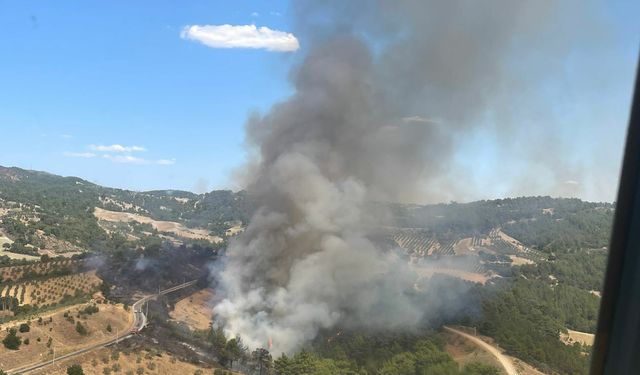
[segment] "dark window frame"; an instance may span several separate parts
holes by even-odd
[[[591,374],[640,374],[640,82],[639,71],[637,69],[634,93],[620,181],[609,254],[591,366]]]

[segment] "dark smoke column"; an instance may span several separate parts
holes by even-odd
[[[308,54],[292,73],[295,92],[286,102],[275,105],[268,114],[251,118],[247,126],[247,142],[257,151],[258,159],[247,168],[248,189],[259,207],[242,236],[231,242],[219,277],[221,297],[214,312],[229,334],[239,334],[250,347],[265,347],[272,337],[274,353],[291,352],[316,335],[319,329],[333,326],[401,328],[414,326],[438,301],[414,301],[409,296],[416,278],[408,265],[389,252],[381,251],[368,239],[377,226],[376,218],[364,212],[368,201],[412,201],[445,200],[455,190],[447,175],[454,150],[454,139],[475,126],[489,111],[501,120],[501,129],[509,129],[516,102],[533,106],[542,102],[527,93],[535,91],[536,73],[549,73],[539,69],[524,77],[517,63],[545,49],[564,51],[563,43],[572,33],[575,22],[568,22],[545,2],[498,1],[494,3],[451,1],[293,1],[298,30]],[[590,20],[588,15],[576,15],[589,7],[575,7],[572,18]],[[561,36],[550,40],[543,30]],[[512,93],[519,93],[518,101],[512,100]]]

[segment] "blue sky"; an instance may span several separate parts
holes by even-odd
[[[260,2],[214,2],[189,2],[189,7],[177,7],[175,2],[46,2],[0,2],[0,49],[2,57],[0,63],[0,165],[38,169],[64,175],[76,175],[105,185],[137,189],[175,188],[192,190],[206,180],[209,188],[228,186],[228,174],[243,161],[243,125],[251,110],[264,110],[290,92],[286,72],[295,54],[246,49],[215,49],[180,38],[180,31],[187,24],[248,24],[267,25],[276,29],[287,29],[286,4],[280,1]],[[68,153],[87,153],[91,145],[139,145],[147,150],[131,154],[146,160],[176,160],[173,165],[119,163],[105,158],[70,157]]]
[[[139,190],[160,189],[181,189],[195,191],[218,188],[237,188],[230,176],[244,161],[244,123],[252,110],[265,111],[275,102],[291,93],[288,77],[290,66],[300,59],[303,50],[275,51],[247,48],[216,48],[209,39],[209,46],[180,35],[186,25],[257,25],[284,32],[293,32],[287,1],[83,1],[0,1],[0,165],[42,170],[57,174],[78,176],[103,185]],[[573,96],[577,101],[557,110],[563,112],[566,121],[581,121],[581,130],[575,134],[570,131],[566,139],[577,137],[584,140],[575,150],[576,159],[592,157],[594,149],[605,148],[606,161],[599,157],[593,162],[604,162],[608,173],[603,179],[616,179],[627,117],[632,77],[638,52],[639,25],[633,16],[640,13],[638,2],[628,1],[610,6],[610,15],[615,21],[616,54],[611,88],[604,108],[594,117],[591,108],[604,102],[588,88]],[[484,166],[500,163],[499,156],[490,148],[469,147],[495,143],[494,134],[480,129],[469,136],[467,149],[475,149],[473,158],[485,160]],[[498,183],[483,186],[483,192],[467,198],[498,197],[512,193],[514,189]],[[594,189],[583,198],[611,200],[614,188]],[[458,156],[461,166],[472,159],[462,151]],[[524,189],[523,194],[540,192]],[[573,85],[581,89],[581,81]],[[523,161],[514,161],[515,168]]]

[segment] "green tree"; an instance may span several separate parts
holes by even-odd
[[[476,362],[472,362],[465,366],[462,372],[462,375],[500,375],[500,370],[493,366]]]
[[[405,352],[396,355],[390,360],[386,362],[383,366],[380,371],[380,375],[396,375],[411,374],[415,374],[416,358],[414,354],[409,352]]]
[[[4,345],[7,349],[14,350],[18,350],[22,342],[21,338],[17,336],[17,332],[15,328],[11,328],[8,335],[2,341]]]
[[[84,372],[82,367],[78,364],[74,364],[74,365],[68,367],[67,370],[67,374],[70,375],[84,375]]]
[[[19,327],[19,332],[24,333],[28,332],[30,331],[30,327],[28,323],[21,323]]]
[[[77,322],[76,323],[75,329],[80,335],[84,335],[83,336],[88,334],[88,332],[85,326],[79,321]]]

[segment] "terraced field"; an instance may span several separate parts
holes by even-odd
[[[430,255],[440,246],[436,239],[426,232],[418,230],[404,230],[394,233],[393,238],[394,242],[400,247],[406,250],[409,254],[422,257]]]

